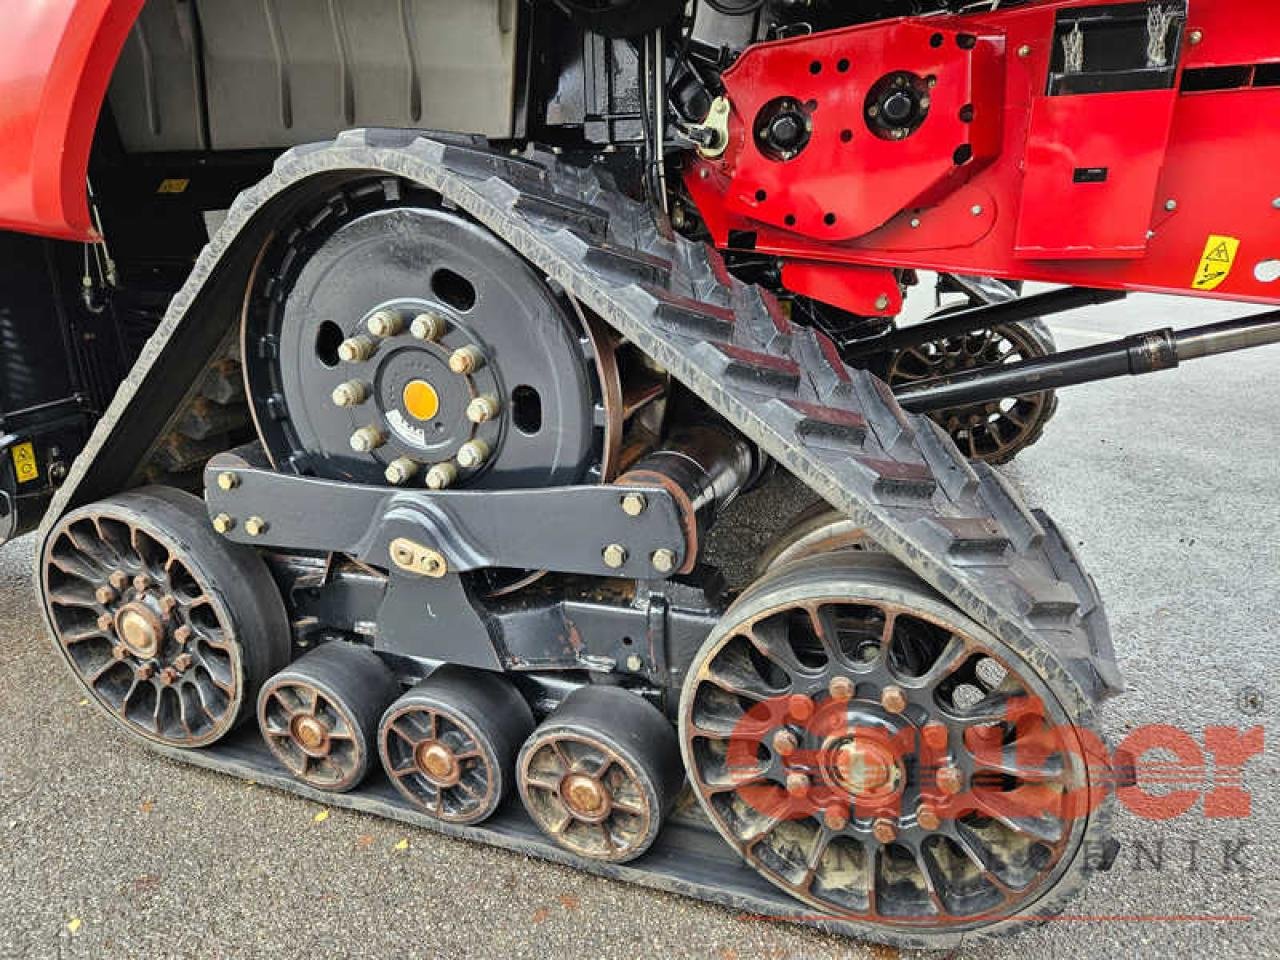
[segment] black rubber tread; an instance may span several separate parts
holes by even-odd
[[[68,523],[83,513],[101,514],[110,511],[147,527],[151,532],[182,553],[184,562],[201,580],[211,598],[221,607],[221,615],[227,618],[240,651],[240,701],[235,719],[222,735],[226,735],[254,715],[259,691],[271,675],[288,663],[291,651],[291,630],[287,612],[264,559],[253,548],[229,541],[212,530],[202,499],[170,487],[148,486],[121,493],[67,515]],[[130,732],[140,733],[99,702],[91,693],[90,699]],[[42,569],[45,549],[53,540],[47,536],[36,561]],[[54,642],[65,659],[66,653],[55,638]],[[42,572],[38,569],[36,582],[43,583]]]
[[[386,708],[400,693],[399,683],[384,661],[369,648],[340,640],[327,642],[306,654],[270,678],[260,692],[257,702],[259,721],[265,700],[273,686],[289,683],[307,684],[321,692],[344,712],[354,728],[359,748],[358,771],[350,781],[338,787],[319,787],[344,792],[359,785],[378,756],[377,735],[381,718]]]
[[[1109,767],[1105,757],[1096,756],[1096,722],[1094,705],[1055,658],[1043,656],[1041,648],[1020,641],[1002,642],[958,612],[943,597],[890,556],[876,552],[845,549],[777,564],[736,598],[693,660],[680,698],[681,749],[688,765],[685,704],[698,688],[698,667],[723,641],[731,627],[768,608],[813,599],[817,582],[828,583],[832,596],[885,600],[900,604],[954,627],[997,650],[1007,648],[1054,693],[1060,713],[1055,720],[1065,729],[1085,730],[1073,758],[1098,803],[1073,821],[1075,835],[1070,850],[1064,854],[1050,885],[1020,912],[1011,917],[989,917],[966,929],[932,928],[926,938],[914,933],[908,923],[896,928],[862,923],[866,937],[904,947],[919,945],[922,938],[938,949],[1004,936],[1025,926],[1044,922],[1058,915],[1098,868],[1099,854],[1109,843],[1115,798],[1108,788]],[[1051,716],[1057,713],[1051,704],[1047,704]],[[706,809],[705,799],[699,796],[699,803]]]

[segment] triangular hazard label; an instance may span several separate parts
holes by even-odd
[[[1232,259],[1231,251],[1229,246],[1225,241],[1218,244],[1215,248],[1204,257],[1205,261],[1231,263]]]

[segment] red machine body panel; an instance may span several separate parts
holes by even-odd
[[[907,169],[919,169],[918,152],[926,143],[950,156],[952,147],[925,138],[931,124],[949,125],[938,50],[890,21],[752,47],[725,75],[726,94],[734,108],[725,156],[691,162],[684,181],[717,244],[727,248],[753,234],[755,251],[810,265],[805,281],[814,290],[822,264],[926,269],[1085,286],[1203,295],[1264,303],[1280,303],[1280,167],[1272,161],[1280,152],[1280,26],[1272,0],[1191,0],[1180,47],[1168,52],[1178,71],[1171,88],[1051,95],[1048,86],[1059,14],[1116,5],[1108,0],[1050,0],[1021,7],[959,17],[922,18],[944,36],[943,50],[956,54],[950,40],[956,30],[973,36],[971,81],[976,90],[988,83],[993,63],[1002,94],[976,98],[973,123],[996,127],[999,140],[989,162],[977,147],[950,191],[904,207],[864,234],[848,239],[830,224],[806,215],[804,203],[768,214],[751,210],[762,188],[769,204],[779,184],[786,185],[778,200],[815,197],[795,163],[766,158],[748,144],[752,106],[783,95],[816,102],[811,143],[826,143],[842,129],[854,132],[846,150],[873,139],[860,110],[850,115],[887,68],[940,78],[929,115],[912,135],[896,142],[876,141],[877,171],[854,164],[827,172],[820,185],[824,196],[840,195],[832,180],[847,175],[849,195],[906,195],[891,156],[896,148]],[[823,82],[846,85],[833,112],[823,107]],[[818,60],[821,70],[797,76],[792,64]],[[869,61],[853,55],[869,46],[882,51]],[[845,73],[827,67],[843,58],[852,65]],[[982,114],[999,108],[998,124]],[[834,269],[824,287],[840,282]]]
[[[5,5],[3,28],[0,32],[0,228],[74,240],[92,240],[96,236],[88,210],[86,181],[89,157],[99,111],[118,55],[144,0],[16,0]]]

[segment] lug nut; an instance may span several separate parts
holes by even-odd
[[[426,477],[426,484],[429,489],[436,490],[443,490],[452,485],[456,479],[457,473],[456,467],[450,462],[441,462],[433,465],[428,471]]]
[[[224,535],[230,532],[235,526],[235,520],[229,515],[225,513],[220,513],[212,519],[212,524],[216,532]]]
[[[676,555],[671,549],[661,548],[651,554],[651,562],[654,569],[658,572],[664,574],[669,574],[675,569],[676,559]]]
[[[884,688],[881,695],[881,706],[888,712],[897,714],[902,712],[906,709],[907,703],[906,695],[899,687],[890,685]]]
[[[121,661],[127,658],[129,654],[128,648],[122,643],[116,643],[112,649],[112,655],[114,660]]]
[[[143,593],[151,587],[153,582],[151,578],[145,574],[138,574],[133,579],[133,586],[135,591],[139,593]]]
[[[365,402],[368,396],[368,390],[365,384],[358,380],[350,380],[336,386],[331,395],[332,402],[337,406],[343,408],[355,406]]]
[[[489,394],[485,394],[472,399],[466,409],[466,416],[472,423],[480,424],[496,418],[500,411],[500,404],[497,398]]]
[[[647,499],[643,494],[631,493],[623,496],[620,500],[620,505],[624,513],[629,516],[634,517],[641,515],[647,507]]]
[[[184,624],[173,631],[173,639],[180,645],[186,645],[190,640],[194,634],[194,630],[191,626]]]
[[[246,520],[244,526],[245,530],[250,536],[257,537],[265,533],[268,528],[268,524],[263,518],[256,516],[252,516]]]
[[[829,684],[828,689],[830,695],[833,699],[844,700],[852,699],[855,691],[855,686],[853,682],[850,678],[842,676],[837,676],[832,678]]]
[[[172,594],[167,594],[160,599],[160,607],[162,615],[167,618],[172,615],[178,604],[177,600]]]
[[[772,739],[772,744],[773,750],[781,756],[785,757],[793,753],[798,747],[798,740],[792,731],[784,729],[777,732]]]
[[[437,314],[429,313],[423,313],[416,316],[412,322],[410,328],[411,335],[419,340],[433,341],[437,340],[445,333],[447,326],[445,319]]]
[[[115,570],[110,574],[108,579],[111,585],[118,591],[122,591],[127,587],[130,577],[122,570]]]
[[[939,828],[941,821],[938,812],[932,807],[926,804],[922,804],[917,808],[916,815],[916,822],[923,829],[929,831],[935,831]]]
[[[886,845],[892,843],[897,837],[897,828],[893,821],[883,818],[875,820],[872,831],[874,838],[881,844]]]
[[[450,370],[454,373],[460,375],[469,375],[484,366],[485,360],[483,353],[473,345],[466,345],[454,351],[448,361]]]
[[[828,829],[835,831],[843,830],[847,826],[849,819],[847,811],[837,807],[833,806],[826,809],[823,816],[824,822]]]
[[[810,788],[810,779],[808,775],[798,771],[789,773],[786,778],[786,787],[788,791],[793,794],[803,794]]]
[[[240,480],[239,476],[235,473],[231,471],[223,471],[218,474],[217,481],[217,485],[221,491],[227,492],[232,490],[239,486]]]
[[[401,485],[408,482],[417,472],[419,468],[419,464],[410,458],[402,457],[391,462],[384,472],[385,480],[394,485]]]
[[[342,341],[338,348],[338,356],[344,362],[350,363],[363,362],[369,359],[376,349],[375,343],[367,337],[358,335]]]
[[[103,585],[98,588],[95,592],[95,598],[97,602],[103,605],[111,603],[117,596],[116,592],[111,586]]]
[[[105,631],[111,631],[114,626],[114,619],[110,614],[104,613],[97,618],[97,625],[100,630]]]
[[[946,726],[939,723],[929,723],[922,728],[921,735],[923,742],[931,749],[938,752],[944,751],[947,747],[949,734]]]
[[[145,663],[138,666],[135,670],[135,678],[140,682],[145,682],[151,679],[154,674],[154,668],[150,663]]]
[[[188,653],[183,653],[173,660],[173,667],[180,673],[184,673],[191,668],[194,662],[194,658]]]
[[[456,457],[458,464],[465,468],[470,469],[479,468],[487,459],[490,452],[488,444],[483,440],[478,438],[466,442],[459,448]]]
[[[612,569],[617,569],[622,567],[626,563],[628,555],[627,551],[624,546],[615,543],[607,545],[602,552],[603,561],[606,566]]]
[[[403,320],[399,314],[392,310],[379,310],[368,318],[366,325],[370,333],[377,337],[389,337],[397,335],[403,328]]]
[[[949,795],[959,794],[963,788],[963,772],[953,765],[939,769],[936,776],[936,782],[940,790]]]
[[[788,699],[788,716],[797,723],[807,723],[813,716],[815,709],[814,701],[804,694],[793,694]]]
[[[174,667],[166,667],[160,672],[159,679],[163,686],[171,686],[179,677],[179,673]]]
[[[360,428],[354,432],[350,438],[350,446],[353,451],[360,453],[367,453],[385,444],[385,436],[379,428],[371,425]]]

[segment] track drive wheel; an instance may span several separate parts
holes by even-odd
[[[894,391],[935,378],[1049,356],[1057,351],[1052,335],[1041,320],[1006,324],[901,350],[888,358],[885,379]],[[965,456],[992,464],[1004,464],[1038,441],[1059,404],[1054,390],[1019,397],[934,411],[929,415],[947,432]],[[950,308],[935,315],[940,317],[959,308]]]
[[[517,763],[520,792],[527,811],[542,830],[560,846],[579,856],[616,862],[630,861],[644,853],[654,841],[683,781],[678,746],[672,725],[658,710],[636,694],[615,687],[589,686],[574,691],[534,732],[522,749]]]
[[[212,532],[202,501],[185,492],[148,486],[74,510],[59,521],[45,541],[42,559],[42,591],[48,623],[63,654],[92,698],[132,733],[167,746],[193,748],[216,742],[251,713],[259,688],[269,675],[287,662],[290,649],[289,619],[265,563],[252,548],[231,543]]]
[[[393,674],[376,654],[364,647],[342,641],[331,641],[307,654],[267,681],[258,698],[259,727],[272,754],[298,779],[315,788],[336,792],[351,790],[362,781],[377,750],[376,739],[379,717],[401,690]]]
[[[496,676],[445,665],[394,702],[382,717],[378,739],[382,763],[391,781],[406,798],[432,816],[443,821],[467,824],[479,822],[492,814],[510,790],[515,761],[520,746],[534,729],[534,717],[527,703],[508,681]]]
[[[951,607],[885,554],[840,551],[777,566],[736,601],[690,665],[678,712],[681,746],[693,789],[716,829],[762,876],[815,909],[866,926],[870,935],[893,942],[943,946],[1055,912],[1088,872],[1087,850],[1100,849],[1109,819],[1105,758],[1094,754],[1091,707],[1050,651],[1014,649]]]

